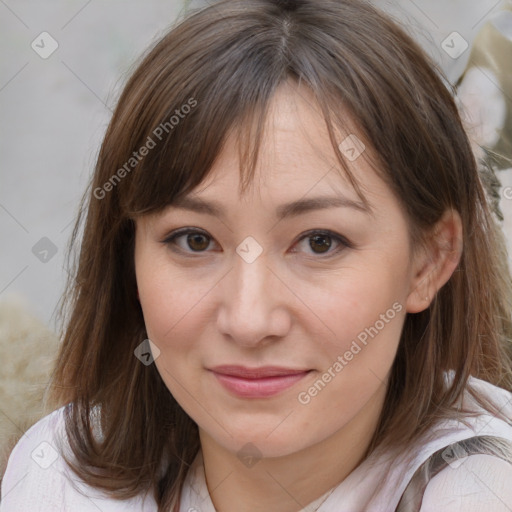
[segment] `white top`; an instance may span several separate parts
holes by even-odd
[[[108,497],[102,492],[90,487],[73,475],[57,451],[56,437],[64,438],[63,407],[39,421],[22,437],[11,454],[2,484],[0,512],[18,512],[23,509],[38,512],[60,510],[87,512],[157,512],[157,506],[151,495],[120,501]],[[508,423],[484,412],[475,418],[468,417],[471,429],[457,421],[443,421],[434,429],[435,439],[419,443],[414,461],[408,465],[403,460],[405,453],[375,453],[362,463],[338,485],[319,508],[317,512],[389,512],[394,511],[407,484],[416,470],[430,455],[449,444],[478,435],[493,435],[512,441],[512,393],[472,377],[469,381],[496,402],[509,419]],[[446,467],[427,484],[421,512],[512,512],[512,464],[492,455],[471,455],[458,464]],[[188,512],[195,509],[204,512],[216,512],[207,490],[201,451],[199,451],[187,475],[180,503],[180,512]],[[479,409],[466,390],[463,405]],[[314,510],[326,495],[307,506],[303,512]],[[385,483],[379,492],[375,493],[376,485],[384,477]]]

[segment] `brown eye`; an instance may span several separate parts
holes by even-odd
[[[309,244],[312,250],[315,252],[323,253],[328,251],[331,246],[331,237],[328,235],[322,234],[318,234],[310,237],[309,239],[310,243]]]
[[[353,248],[354,246],[345,238],[335,233],[328,231],[317,230],[312,232],[306,233],[294,246],[292,252],[298,252],[294,247],[303,245],[301,252],[316,255],[334,256],[346,248]],[[197,229],[189,228],[185,228],[176,231],[163,240],[162,243],[169,246],[173,251],[187,255],[200,254],[209,252],[208,248],[213,239],[204,232]],[[306,240],[308,241],[307,246],[304,245]],[[333,246],[334,241],[334,250],[331,250]]]
[[[187,243],[190,248],[194,251],[202,251],[206,249],[210,243],[208,239],[204,234],[200,233],[187,234]]]
[[[201,253],[206,251],[212,239],[205,233],[196,229],[187,228],[176,231],[166,238],[162,243],[171,247],[175,252],[190,253]]]
[[[354,247],[349,241],[340,235],[327,230],[316,230],[305,234],[305,235],[300,238],[296,245],[299,246],[302,244],[302,252],[305,252],[310,255],[321,255],[325,254],[325,257],[333,256],[345,249]],[[296,248],[291,252],[299,252]]]

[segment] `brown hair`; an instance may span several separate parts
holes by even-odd
[[[462,257],[457,269],[426,311],[407,315],[379,424],[366,455],[378,446],[401,446],[405,449],[440,418],[458,417],[453,405],[463,391],[470,374],[512,391],[512,311],[511,286],[503,235],[492,216],[474,157],[451,93],[428,57],[400,27],[366,2],[350,0],[255,1],[223,0],[182,20],[149,51],[126,84],[103,141],[92,182],[83,200],[70,247],[76,247],[83,218],[85,223],[74,275],[63,299],[63,341],[53,381],[54,404],[72,404],[66,410],[66,429],[76,462],[69,462],[81,479],[118,497],[129,497],[144,491],[154,491],[160,511],[176,504],[188,468],[199,449],[198,427],[170,394],[154,365],[144,366],[134,355],[134,349],[147,337],[140,305],[137,300],[134,267],[134,220],[137,216],[159,211],[192,190],[206,178],[230,131],[244,127],[248,130],[243,147],[242,191],[254,174],[267,106],[278,86],[288,79],[305,84],[314,94],[325,119],[336,156],[356,188],[357,184],[338,148],[334,127],[344,125],[340,106],[349,111],[379,160],[376,169],[391,187],[407,215],[412,240],[419,244],[449,207],[461,215],[464,236]],[[91,414],[95,405],[101,422],[102,442],[93,437]],[[446,390],[443,376],[445,370],[454,370],[454,380]],[[483,406],[498,414],[491,404],[474,394]]]

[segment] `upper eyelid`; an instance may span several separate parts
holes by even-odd
[[[319,228],[315,228],[307,231],[300,236],[294,243],[294,245],[309,237],[319,234],[324,234],[337,240],[340,245],[350,248],[355,248],[354,244],[341,234],[338,234],[331,230]],[[211,240],[217,243],[214,237],[212,236],[206,231],[200,228],[190,227],[185,227],[183,228],[179,228],[168,234],[162,241],[163,244],[169,244],[176,239],[186,235],[195,233],[202,234]],[[209,251],[198,251],[196,252],[192,251],[188,254],[199,254],[206,253]],[[335,254],[335,250],[328,253],[329,254]]]

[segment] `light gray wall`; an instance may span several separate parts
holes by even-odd
[[[173,23],[182,7],[181,0],[161,1],[92,0],[10,1],[0,2],[1,69],[0,74],[0,300],[22,295],[27,301],[31,310],[41,319],[52,327],[52,314],[63,289],[65,274],[63,269],[64,255],[79,200],[88,180],[119,89],[131,64],[148,45]],[[38,37],[45,31],[59,44],[57,50],[44,60],[31,47],[32,40],[40,52],[51,50],[48,36]],[[38,257],[31,250],[37,242]]]

